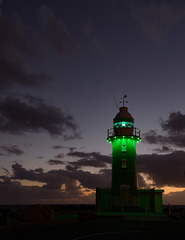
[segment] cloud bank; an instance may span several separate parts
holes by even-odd
[[[19,156],[24,154],[24,151],[20,149],[17,145],[5,146],[7,145],[2,145],[1,147],[0,145],[0,149],[3,151],[0,153],[0,155],[6,155],[4,156],[13,155]]]
[[[43,33],[45,39],[57,54],[62,54],[60,55],[67,54],[72,54],[76,52],[77,48],[77,46],[75,42],[72,38],[68,30],[67,31],[67,27],[63,21],[57,19],[52,10],[48,6],[44,5],[40,8],[40,16]]]
[[[44,70],[45,68],[44,63],[40,64],[45,57],[46,60],[46,52],[44,48],[45,43],[56,53],[59,55],[74,54],[77,49],[77,45],[70,34],[65,23],[61,20],[56,18],[55,13],[47,6],[45,5],[40,8],[39,15],[40,20],[39,25],[42,30],[43,31],[39,32],[32,26],[27,25],[22,22],[19,16],[14,14],[13,21],[1,15],[1,10],[0,13],[0,30],[1,34],[0,43],[0,90],[4,90],[8,88],[16,85],[31,88],[40,87],[45,85],[43,84],[50,82],[54,80],[52,76],[48,71]],[[43,64],[42,69],[35,70],[35,62],[39,62],[39,66]]]
[[[36,87],[40,86],[44,83],[52,80],[52,76],[48,72],[42,71],[36,71],[31,68],[27,60],[29,59],[34,61],[42,58],[43,54],[40,40],[38,34],[34,30],[22,23],[19,17],[16,15],[13,22],[8,19],[0,15],[0,30],[1,34],[0,43],[0,73],[1,77],[0,82],[0,90],[5,89],[13,85],[18,85],[28,87]]]
[[[177,112],[171,112],[167,120],[160,119],[160,126],[162,130],[162,134],[158,134],[156,130],[150,130],[144,134],[143,135],[143,141],[144,141],[150,144],[155,144],[162,145],[164,150],[165,150],[164,146],[167,145],[175,147],[185,148],[185,115],[179,111]]]
[[[9,96],[0,99],[0,132],[4,133],[15,134],[23,134],[27,132],[38,133],[44,131],[48,133],[52,136],[61,136],[64,140],[73,139],[78,139],[81,137],[79,127],[72,115],[64,113],[61,108],[56,107],[48,104],[44,102],[44,100],[28,96],[27,95],[28,102],[11,96]]]
[[[109,186],[110,182],[110,178],[106,171],[99,174],[94,174],[88,171],[76,170],[72,169],[72,170],[63,169],[57,170],[51,170],[45,173],[42,168],[26,170],[21,164],[16,163],[12,165],[12,177],[2,176],[0,178],[0,204],[21,203],[32,203],[36,202],[45,203],[49,202],[50,203],[75,203],[73,202],[82,203],[94,203],[94,191],[93,191],[96,187]],[[25,180],[41,182],[43,183],[43,187],[37,186],[24,186],[21,184],[21,180]],[[84,193],[88,192],[88,196]]]
[[[42,168],[28,169],[24,168],[22,164],[18,163],[11,164],[12,171],[5,170],[5,175],[0,176],[0,203],[11,203],[14,199],[14,203],[20,203],[20,199],[25,203],[33,203],[37,202],[44,203],[94,203],[95,199],[95,191],[96,187],[111,187],[111,157],[95,152],[88,152],[76,151],[72,154],[70,150],[69,152],[65,154],[62,160],[50,159],[47,163],[53,167],[55,166],[61,168],[46,171]],[[160,188],[164,186],[178,187],[185,188],[185,151],[175,151],[167,154],[146,154],[137,156],[138,175],[139,187],[155,187]],[[30,186],[23,185],[22,180],[27,181],[40,183],[40,185]],[[68,156],[78,159],[73,162],[66,159]],[[143,174],[147,176],[151,181],[147,183],[143,177]],[[19,198],[13,195],[16,192],[20,193]],[[92,171],[93,167],[96,171]],[[165,198],[168,199],[168,194]]]
[[[183,151],[174,151],[174,152],[167,154],[149,154],[139,155],[137,156],[137,160],[138,172],[148,174],[153,181],[153,186],[160,188],[166,185],[176,187],[185,187],[185,152]]]
[[[169,1],[129,1],[129,4],[131,12],[133,16],[138,23],[143,32],[156,42],[160,42],[168,31],[170,31],[170,28],[177,23],[182,19],[185,18],[185,6],[183,2]],[[142,3],[145,2],[145,4]]]

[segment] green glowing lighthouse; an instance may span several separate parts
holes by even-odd
[[[113,120],[113,129],[108,129],[108,134],[107,141],[112,143],[112,190],[120,189],[121,186],[126,186],[130,189],[135,190],[138,188],[137,179],[136,152],[136,143],[140,142],[141,140],[140,134],[140,130],[134,127],[134,119],[130,113],[128,112],[128,108],[124,106],[124,98],[126,98],[126,94],[123,98],[123,106],[119,108],[119,112]]]
[[[121,211],[123,214],[123,211],[150,211],[158,213],[162,213],[163,209],[162,202],[162,194],[164,190],[160,189],[139,189],[138,185],[137,176],[136,146],[136,142],[137,143],[141,141],[140,132],[141,131],[134,126],[134,119],[128,111],[128,109],[125,105],[125,101],[126,95],[124,95],[122,105],[119,109],[119,111],[113,120],[113,128],[108,130],[107,141],[112,144],[112,180],[111,187],[96,187],[96,208],[99,213],[105,211]]]

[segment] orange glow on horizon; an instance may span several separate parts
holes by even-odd
[[[164,189],[164,193],[165,195],[169,194],[170,196],[170,193],[175,192],[180,192],[185,191],[185,188],[177,187],[168,186],[165,186],[161,188]]]

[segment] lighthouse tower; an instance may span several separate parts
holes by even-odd
[[[141,140],[140,134],[140,130],[134,127],[134,119],[128,111],[128,107],[124,106],[124,99],[126,96],[126,94],[123,98],[123,106],[119,108],[119,112],[113,120],[113,129],[109,129],[108,132],[107,141],[112,143],[112,190],[118,190],[123,185],[128,188],[132,190],[138,190],[137,177],[136,154],[136,143],[140,142]]]
[[[134,126],[134,119],[128,111],[128,109],[125,105],[126,94],[123,97],[122,105],[119,109],[119,111],[113,120],[113,128],[108,130],[107,141],[112,144],[112,180],[111,187],[96,187],[96,208],[100,214],[101,211],[122,211],[133,211],[137,210],[146,211],[150,211],[158,213],[162,213],[163,209],[162,200],[162,193],[165,191],[161,189],[138,189],[137,174],[136,149],[136,144],[141,141],[140,132],[141,131]]]

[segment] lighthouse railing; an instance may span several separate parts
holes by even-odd
[[[108,139],[110,137],[117,136],[117,135],[122,135],[122,131],[120,131],[120,134],[119,133],[119,131],[117,131],[116,132],[115,134],[115,130],[114,128],[110,128],[112,129],[108,129],[107,134]],[[141,133],[140,134],[140,129],[139,129],[135,127],[134,126],[133,133],[132,135],[135,136],[140,137]],[[121,127],[120,129],[121,130]],[[116,129],[117,130],[119,130],[117,129]]]
[[[108,129],[107,132],[107,137],[111,137],[115,135],[114,133],[114,129],[112,128],[110,129]]]
[[[140,137],[141,132],[139,131],[141,130],[135,127],[134,130],[134,136],[139,136]]]

